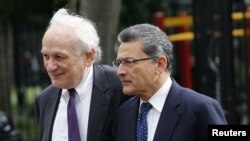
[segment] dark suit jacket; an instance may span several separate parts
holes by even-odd
[[[184,88],[178,85],[172,78],[173,82],[163,108],[156,130],[154,137],[154,141],[207,141],[207,125],[212,124],[227,124],[224,114],[220,106],[217,101],[204,95],[198,93],[190,89]],[[123,103],[118,112],[116,126],[116,141],[136,141],[136,123],[139,104],[139,97],[134,97]]]
[[[122,86],[120,81],[116,74],[115,70],[109,66],[101,65],[94,65],[94,72],[92,96],[91,101],[89,117],[88,132],[87,141],[112,141],[113,139],[112,133],[112,129],[115,112],[117,111],[118,107],[127,97],[124,96],[122,92]],[[54,121],[56,115],[61,94],[61,89],[55,87],[51,85],[42,91],[40,95],[36,98],[35,105],[35,113],[39,127],[40,131],[40,141],[51,141],[52,130]]]

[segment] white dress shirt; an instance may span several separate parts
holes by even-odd
[[[153,141],[153,140],[158,123],[163,107],[171,86],[172,85],[172,81],[170,77],[168,77],[168,79],[166,81],[158,91],[150,98],[148,102],[152,105],[152,107],[149,111],[147,115],[148,133],[148,140],[146,141]],[[140,100],[140,105],[145,101]]]
[[[93,65],[85,71],[85,74],[83,78],[80,83],[75,89],[77,93],[76,98],[76,107],[78,120],[80,133],[81,137],[81,141],[87,141],[87,133],[89,116],[90,104],[92,91],[93,83]],[[67,89],[63,89],[55,119],[52,132],[52,141],[68,141],[68,130],[67,111],[67,106],[69,99],[69,94]]]

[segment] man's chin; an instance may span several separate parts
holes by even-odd
[[[132,92],[134,91],[129,90],[124,88],[123,91],[124,94],[127,95],[136,95]]]
[[[67,87],[64,85],[57,82],[53,82],[52,80],[52,85],[55,87],[62,89],[66,89]]]

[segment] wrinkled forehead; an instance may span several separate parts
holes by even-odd
[[[74,32],[71,28],[64,26],[51,26],[45,33],[42,42],[42,50],[40,51],[44,52],[46,50],[51,49],[49,50],[55,49],[59,50],[62,49],[66,49],[75,50],[76,42],[76,40]]]
[[[63,26],[50,26],[45,33],[43,37],[42,44],[49,43],[47,42],[51,43],[64,44],[76,42],[76,35],[74,31],[71,27]]]

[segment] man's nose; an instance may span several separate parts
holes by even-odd
[[[118,67],[117,70],[117,75],[120,76],[127,74],[126,73],[126,65],[125,65],[121,63]]]
[[[57,64],[53,59],[49,59],[51,60],[48,60],[47,65],[47,70],[52,71],[56,69],[57,68]]]

